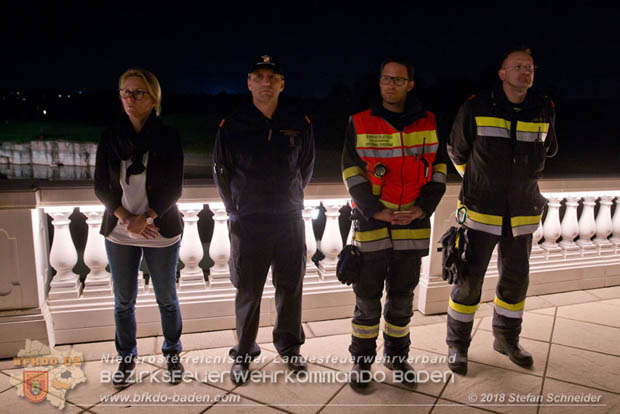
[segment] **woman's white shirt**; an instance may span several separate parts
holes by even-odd
[[[143,155],[143,163],[145,170],[140,174],[132,174],[129,179],[129,184],[126,180],[126,170],[132,160],[121,160],[120,167],[120,184],[123,191],[121,202],[122,206],[130,213],[136,215],[141,215],[145,213],[149,207],[146,189],[146,168],[148,164],[148,152]],[[181,234],[170,238],[163,237],[160,233],[156,238],[148,239],[141,235],[128,232],[123,224],[119,220],[112,232],[105,239],[115,243],[123,245],[129,245],[141,247],[152,247],[156,248],[167,247],[177,242],[181,238]]]

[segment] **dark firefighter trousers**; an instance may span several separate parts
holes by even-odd
[[[300,346],[305,342],[305,335],[301,323],[302,289],[306,266],[305,226],[302,218],[240,218],[229,221],[231,252],[229,263],[232,284],[237,288],[235,300],[236,326],[238,344],[230,350],[230,356],[251,359],[261,353],[256,341],[259,326],[260,306],[264,287],[270,266],[272,270],[272,281],[275,288],[275,302],[277,315],[273,330],[273,343],[280,355],[287,356],[299,354]]]
[[[471,247],[463,278],[453,286],[448,311],[447,334],[446,342],[450,346],[463,350],[467,350],[470,344],[475,311],[481,299],[481,292],[485,274],[495,246],[499,243],[498,252],[498,266],[499,276],[494,303],[493,321],[492,323],[494,336],[504,338],[513,343],[517,341],[521,330],[523,309],[529,281],[529,261],[532,245],[532,234],[512,237],[510,230],[504,231],[502,236],[493,235],[485,232],[469,229],[469,243]]]
[[[363,252],[363,266],[359,282],[352,285],[356,296],[356,303],[352,323],[352,339],[349,350],[354,359],[358,362],[373,362],[376,356],[376,341],[379,331],[379,326],[381,315],[381,300],[385,280],[386,296],[384,314],[385,325],[383,334],[384,342],[384,354],[387,359],[402,361],[407,359],[411,342],[409,331],[409,325],[413,312],[413,292],[419,281],[421,257],[412,250],[397,250],[390,249],[374,252]]]

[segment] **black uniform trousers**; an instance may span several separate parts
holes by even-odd
[[[499,236],[468,228],[470,249],[467,254],[468,259],[462,281],[460,280],[452,287],[450,304],[448,310],[447,337],[446,341],[448,345],[464,350],[468,349],[470,342],[475,310],[480,302],[482,286],[487,268],[495,246],[499,243],[498,254],[498,262],[499,280],[497,285],[493,317],[493,334],[504,338],[510,341],[517,341],[521,330],[523,308],[529,282],[529,261],[532,245],[532,234],[513,237],[509,228],[503,230],[503,235]]]
[[[359,282],[352,285],[356,296],[356,303],[352,323],[353,331],[351,344],[349,350],[356,361],[369,363],[375,360],[376,354],[376,341],[378,334],[381,315],[381,301],[385,280],[386,296],[384,311],[385,326],[383,335],[384,341],[384,353],[387,358],[406,360],[411,342],[409,331],[409,323],[413,313],[413,292],[419,281],[421,260],[420,256],[410,250],[398,250],[389,249],[380,251],[363,253],[363,265]]]
[[[229,262],[232,283],[237,289],[235,301],[236,323],[238,344],[229,351],[232,357],[252,358],[260,354],[260,348],[256,342],[259,325],[260,307],[265,282],[270,265],[272,269],[272,279],[275,290],[275,300],[277,315],[273,331],[273,342],[280,355],[287,356],[298,354],[300,347],[305,342],[305,335],[301,323],[302,296],[303,278],[305,274],[306,262],[305,228],[302,218],[283,218],[275,216],[230,219],[229,224],[231,247],[231,256]]]

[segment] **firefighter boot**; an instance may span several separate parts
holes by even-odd
[[[372,378],[371,365],[372,364],[360,361],[358,361],[353,365],[350,377],[350,384],[353,389],[358,390],[364,389],[368,387]]]
[[[505,355],[507,355],[512,362],[524,368],[530,368],[533,364],[533,356],[528,352],[519,344],[518,339],[508,339],[501,337],[495,337],[493,345],[494,350]]]
[[[455,346],[449,346],[448,353],[448,366],[452,372],[465,376],[467,374],[468,362],[467,349],[460,348]]]

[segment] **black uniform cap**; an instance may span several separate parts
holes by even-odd
[[[253,62],[248,73],[252,73],[259,69],[264,68],[271,69],[278,74],[283,75],[283,73],[280,65],[279,60],[269,55],[265,54],[257,57],[251,62]]]

